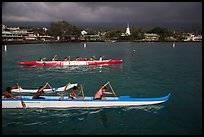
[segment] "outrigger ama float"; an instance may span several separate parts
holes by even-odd
[[[39,90],[37,89],[24,89],[21,87],[19,87],[15,89],[10,90],[12,91],[10,92],[23,93],[35,93]],[[64,90],[66,86],[61,87],[55,88],[44,89],[45,93],[47,93],[60,92],[64,91]],[[77,86],[77,83],[73,84],[71,84],[67,86],[66,90],[68,90],[75,86]]]
[[[16,99],[18,98],[12,99],[7,99],[2,96],[2,108],[78,108],[107,107],[115,107],[134,106],[140,106],[158,104],[166,102],[169,98],[171,94],[169,93],[165,96],[164,97],[150,98],[135,98],[128,96],[121,96],[117,97],[110,83],[107,84],[109,84],[111,89],[115,96],[116,97],[108,97],[107,96],[105,100],[94,100],[94,98],[89,96],[84,97],[83,88],[81,84],[82,97],[75,99],[69,100],[68,97],[62,97],[62,95],[60,100],[58,96],[41,96],[45,98],[46,99],[32,99],[32,96],[22,96],[22,99]]]

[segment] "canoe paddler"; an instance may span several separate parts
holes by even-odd
[[[18,86],[14,86],[12,87],[7,87],[5,92],[3,92],[4,98],[20,98],[20,97],[13,95],[11,92],[12,89],[16,89],[17,87]]]
[[[106,98],[101,95],[105,94],[114,94],[111,92],[107,92],[106,89],[107,89],[106,86],[107,85],[110,83],[108,82],[105,84],[95,93],[94,98],[95,100],[99,99],[100,101],[100,99],[105,100]]]
[[[46,99],[44,97],[40,97],[43,93],[44,95],[44,91],[45,87],[49,84],[47,83],[46,82],[45,86],[43,86],[39,87],[38,91],[33,95],[32,99]]]
[[[72,90],[68,96],[68,99],[73,99],[78,98],[78,95],[76,93],[80,88],[81,87],[74,86],[72,89]]]
[[[3,92],[4,98],[15,98],[17,97],[12,94],[11,93],[12,87],[7,87],[5,92]]]
[[[56,53],[52,59],[52,61],[56,61],[57,54],[56,56]]]
[[[69,59],[70,58],[66,57],[62,60],[64,61],[68,61]]]
[[[42,62],[46,60],[45,56],[44,58],[41,58],[38,60]]]
[[[94,61],[94,58],[92,57],[90,57],[90,61]]]
[[[99,59],[99,61],[102,61],[103,57],[104,56],[100,56]]]

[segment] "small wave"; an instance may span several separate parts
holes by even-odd
[[[162,105],[149,105],[147,106],[137,106],[131,107],[123,108],[123,111],[138,110],[143,110],[147,112],[155,113],[156,114],[160,112],[160,110],[164,109],[165,107]]]
[[[80,121],[84,120],[84,118],[78,118],[79,122]]]
[[[102,111],[102,109],[100,109],[93,111],[89,112],[89,114],[93,114],[98,113]]]
[[[9,122],[7,123],[2,124],[2,127],[7,127],[18,124],[15,122]]]
[[[32,122],[34,123],[29,123],[23,125],[29,126],[36,125],[42,125],[47,123],[45,122]]]

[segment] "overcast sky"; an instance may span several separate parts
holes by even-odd
[[[140,22],[149,23],[153,22],[168,23],[202,23],[202,2],[4,2],[2,6],[2,22],[19,21],[40,21],[40,22],[44,21],[48,22],[59,21],[65,20],[69,22],[88,22],[92,23],[97,22],[103,23],[104,22],[108,23],[113,22]]]

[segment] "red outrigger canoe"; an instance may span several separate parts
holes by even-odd
[[[99,61],[101,60],[87,61],[25,61],[27,62],[22,61],[18,61],[18,64],[22,65],[33,66],[63,66],[78,65],[98,65],[113,64],[122,63],[123,61],[122,59],[118,60],[107,59],[109,60],[105,60]]]

